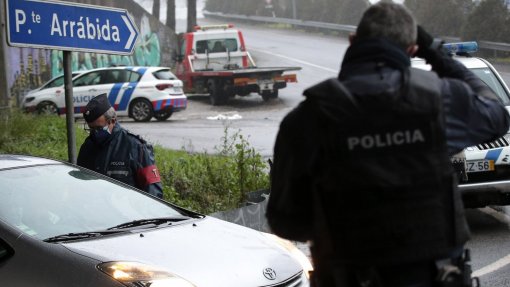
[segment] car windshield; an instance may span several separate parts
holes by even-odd
[[[486,83],[499,97],[503,102],[506,105],[510,105],[510,97],[502,85],[500,81],[495,75],[489,68],[476,68],[472,69],[469,69],[474,73]]]
[[[118,184],[85,170],[65,165],[47,165],[20,168],[0,171],[0,220],[5,222],[38,239],[44,239],[61,234],[85,232],[104,230],[124,223],[142,219],[159,218],[180,218],[189,215],[173,207],[135,190]]]

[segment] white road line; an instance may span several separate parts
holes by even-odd
[[[505,213],[501,212],[499,212],[489,207],[485,207],[483,208],[479,208],[479,212],[480,211],[494,218],[500,222],[506,224],[510,225],[510,216]]]
[[[307,65],[315,68],[322,69],[322,70],[336,74],[340,71],[321,66],[308,62],[304,61],[294,58],[279,54],[274,53],[259,49],[250,48],[250,50],[252,50],[258,52],[263,53],[282,58],[299,63],[305,65]]]
[[[472,275],[474,277],[480,277],[487,274],[491,273],[506,266],[506,265],[510,264],[510,255],[508,255],[492,263],[473,272]],[[489,207],[481,208],[479,210],[484,213],[492,217],[501,222],[506,224],[510,224],[510,216],[503,213],[497,211]]]
[[[484,267],[473,272],[472,275],[474,277],[480,277],[498,270],[498,269],[502,268],[507,265],[510,264],[510,255],[508,255]]]

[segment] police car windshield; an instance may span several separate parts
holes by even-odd
[[[469,69],[474,73],[486,83],[499,97],[505,105],[510,105],[510,96],[502,85],[500,81],[499,80],[489,68],[472,68],[474,69]]]

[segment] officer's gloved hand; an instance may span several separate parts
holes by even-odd
[[[414,56],[425,59],[429,63],[433,61],[438,55],[438,53],[441,53],[441,49],[443,41],[434,38],[419,25],[417,27],[418,32],[417,39],[418,50]]]

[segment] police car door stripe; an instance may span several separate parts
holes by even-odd
[[[131,99],[131,97],[138,83],[139,82],[133,82],[128,84],[129,89],[126,90],[122,96],[121,102],[119,103],[119,107],[118,109],[122,111],[127,109],[129,103]]]
[[[133,93],[137,86],[139,82],[132,82],[127,86],[131,88],[127,90],[126,90],[123,95],[121,101],[119,105],[119,110],[126,110],[131,99]],[[139,73],[142,77],[144,74],[147,70],[147,68],[141,68],[136,72]]]
[[[485,158],[485,159],[490,160],[494,160],[496,162],[498,159],[503,150],[503,148],[498,148],[500,149],[489,150],[486,155]]]
[[[116,100],[124,83],[115,83],[108,96],[108,99],[111,105],[117,109],[116,105],[115,107]]]

